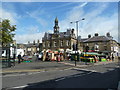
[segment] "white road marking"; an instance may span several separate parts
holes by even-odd
[[[22,76],[35,74],[46,72],[51,72],[51,69],[50,71],[47,71],[43,70],[45,71],[34,72],[30,72],[21,74],[17,74],[5,75],[0,76],[1,77],[7,77],[18,76]],[[59,71],[63,71],[67,70],[76,69],[81,70],[94,72],[99,72],[95,70],[92,70],[85,69],[77,68],[73,67],[71,68],[72,67],[60,70]],[[59,70],[52,70],[53,71],[57,71]]]
[[[77,77],[87,75],[92,73],[94,72],[90,72],[88,73],[82,74],[80,75],[76,75],[72,77]]]
[[[16,74],[14,75],[4,75],[0,77],[6,77],[17,76],[23,76],[27,74]]]
[[[22,74],[17,74],[5,75],[0,76],[1,77],[7,77],[18,76],[22,76],[35,74],[42,73],[44,71],[39,72],[33,72],[29,73],[31,72]]]
[[[72,68],[75,69],[87,71],[96,72],[97,72],[99,71],[93,70],[84,69],[76,68]]]
[[[63,70],[58,70],[61,71],[65,71]]]
[[[11,89],[20,88],[24,88],[28,86],[29,85],[22,85],[24,86],[20,86],[9,88]]]
[[[109,71],[113,71],[115,69],[108,69]]]
[[[8,75],[1,75],[0,77],[25,76],[25,75],[32,75],[33,74],[43,73],[43,72],[52,72],[52,71],[58,71],[56,68],[55,70],[46,71],[45,69],[44,71],[39,71],[39,72],[28,72],[28,73],[23,73],[23,74],[10,74],[10,75],[9,74]],[[63,69],[63,70],[61,70],[61,71],[73,69],[72,68]],[[60,70],[59,71],[60,71]]]
[[[66,70],[70,70],[74,68],[66,68],[68,69],[63,69]]]
[[[65,79],[65,77],[61,78],[54,81],[59,81]]]

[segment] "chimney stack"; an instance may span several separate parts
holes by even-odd
[[[95,33],[95,36],[98,36],[98,33]]]
[[[91,35],[89,33],[88,38],[91,38]]]
[[[107,35],[105,36],[110,37],[110,33],[109,32],[105,34]]]
[[[40,43],[39,39],[38,38],[38,43]]]
[[[35,44],[35,39],[33,42],[34,46]]]

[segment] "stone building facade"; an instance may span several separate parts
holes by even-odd
[[[39,39],[36,43],[34,39],[33,43],[30,43],[29,40],[27,44],[17,44],[17,49],[23,49],[24,50],[24,54],[27,55],[34,55],[36,53],[40,53],[42,50],[42,43],[39,42]]]
[[[34,39],[33,43],[28,42],[28,44],[26,44],[26,53],[29,55],[34,55],[36,53],[40,53],[42,50],[42,43],[39,42],[39,39],[36,43]]]
[[[113,39],[114,38],[110,35],[109,31],[105,36],[99,36],[98,32],[97,34],[96,32],[95,34],[92,38],[91,35],[88,35],[88,38],[83,39],[79,39],[79,41],[82,48],[83,46],[83,51],[92,51],[106,54],[107,55],[115,54],[114,55],[117,59],[119,52],[119,43]]]
[[[49,49],[53,51],[56,50],[62,50],[60,49],[64,50],[65,53],[66,51],[67,50],[72,50],[72,45],[76,43],[76,37],[74,31],[74,29],[67,29],[67,31],[65,32],[59,32],[59,28],[57,16],[55,20],[54,33],[45,33],[44,37],[42,38],[42,42],[43,50],[48,50]]]

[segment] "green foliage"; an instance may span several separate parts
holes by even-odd
[[[6,45],[8,43],[12,43],[13,42],[13,38],[15,34],[13,33],[16,29],[16,25],[12,25],[10,24],[10,20],[6,19],[5,19],[1,21],[0,22],[0,42],[2,42],[2,45]]]

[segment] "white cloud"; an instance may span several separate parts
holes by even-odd
[[[37,33],[35,32],[39,33],[39,27],[37,26],[31,26],[25,29],[27,30],[29,34],[33,33]]]
[[[100,3],[95,5],[95,9],[91,10],[92,11],[86,12],[84,11],[83,7],[80,6],[84,6],[89,3],[82,3],[84,4],[80,4],[80,5],[75,7],[70,11],[66,14],[66,19],[61,21],[60,22],[59,27],[60,25],[60,31],[66,31],[67,28],[73,28],[73,26],[76,30],[76,26],[75,24],[71,25],[70,22],[73,21],[79,20],[84,17],[85,17],[85,20],[84,21],[80,21],[79,24],[79,33],[82,37],[83,38],[87,38],[88,34],[94,35],[95,32],[96,34],[96,32],[100,34],[98,35],[106,35],[107,32],[111,32],[110,33],[114,38],[116,41],[118,38],[118,14],[117,12],[112,14],[112,15],[108,17],[109,16],[101,15],[102,13],[103,15],[103,11],[110,5],[107,3]]]
[[[88,33],[93,35],[95,34],[93,33],[97,33],[96,32],[100,34],[100,35],[104,35],[108,32],[110,32],[112,36],[113,36],[115,40],[118,40],[118,33],[117,35],[118,31],[118,20],[117,16],[118,18],[117,13],[115,13],[110,17],[104,17],[100,16],[95,18],[90,22],[90,20],[87,25],[86,23],[82,29],[82,31],[83,33],[81,33],[82,37],[87,37],[88,34],[87,35],[84,33],[88,32],[90,32]]]
[[[74,22],[74,21],[82,19],[80,18],[83,17],[84,12],[82,8],[82,7],[86,5],[88,3],[84,3],[82,4],[81,4],[73,8],[71,11],[67,12],[66,17],[65,15],[66,19],[61,21],[60,20],[59,26],[60,24],[60,30],[63,31],[64,31],[68,28],[74,27],[75,25],[74,24],[70,24],[70,22]],[[84,5],[83,6],[83,4],[84,4]]]
[[[18,44],[19,43],[28,43],[28,41],[33,42],[35,40],[36,42],[39,38],[40,42],[42,42],[42,37],[44,36],[44,32],[42,33],[37,33],[31,34],[33,33],[29,34],[21,35],[16,35],[15,38]]]
[[[44,21],[44,19],[40,17],[44,12],[45,11],[41,10],[41,7],[36,10],[32,12],[27,12],[28,15],[33,18],[44,27],[48,25],[46,21],[45,19]]]
[[[79,6],[81,7],[85,7],[83,6],[87,5],[87,2],[84,3]]]
[[[39,39],[41,43],[42,38],[44,34],[44,33],[45,32],[41,33],[38,26],[36,25],[31,25],[33,26],[25,27],[20,28],[20,31],[17,30],[17,31],[23,33],[21,34],[19,33],[15,35],[15,38],[14,38],[17,42],[18,43],[27,43],[28,41],[33,42],[34,40],[37,41]]]
[[[42,39],[44,36],[45,32],[40,32],[38,31],[38,27],[36,25],[35,27],[33,26],[30,27],[32,28],[30,29],[34,31],[32,31],[27,33],[26,33],[22,35],[18,34],[19,35],[15,35],[15,39],[17,42],[18,43],[28,43],[29,40],[31,43],[35,40],[37,43],[38,38],[42,44]],[[47,29],[48,33],[53,33],[53,30],[48,30]],[[38,33],[35,33],[37,29]],[[34,28],[36,27],[36,29],[33,29],[35,30],[31,29]]]
[[[2,8],[0,8],[0,13],[1,11],[0,16],[0,18],[5,19],[9,19],[11,23],[12,24],[16,24],[17,22],[17,18],[19,18],[19,17],[16,13],[12,12],[12,13],[7,11]]]

